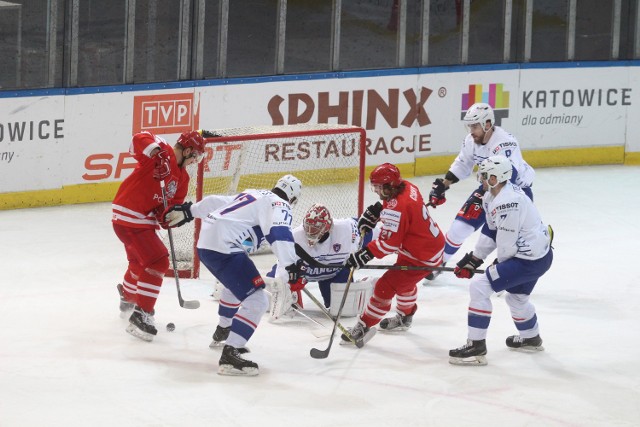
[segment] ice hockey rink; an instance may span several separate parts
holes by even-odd
[[[159,333],[151,344],[125,334],[126,321],[119,318],[116,286],[127,267],[123,249],[111,228],[109,203],[0,211],[0,241],[2,245],[0,297],[0,426],[314,426],[640,426],[640,281],[639,258],[640,166],[593,166],[538,169],[534,187],[535,201],[543,217],[555,230],[555,260],[549,272],[540,280],[531,298],[537,310],[545,351],[529,355],[507,349],[503,340],[516,332],[503,299],[493,296],[494,312],[487,340],[487,367],[461,367],[448,364],[448,351],[465,343],[469,281],[444,273],[430,286],[419,285],[419,308],[410,331],[392,334],[379,332],[363,349],[339,345],[337,338],[327,359],[317,360],[309,357],[310,348],[326,349],[329,329],[332,325],[307,298],[304,311],[326,327],[322,328],[300,316],[280,323],[269,323],[267,313],[249,344],[249,358],[260,365],[259,377],[228,377],[216,375],[219,352],[208,347],[217,319],[217,303],[211,297],[213,279],[181,280],[184,299],[200,299],[201,308],[189,311],[178,306],[174,279],[166,278],[155,311]],[[471,177],[451,187],[446,204],[430,212],[445,232],[459,207],[476,184]],[[410,178],[426,195],[434,177]],[[255,259],[262,272],[272,265],[273,255],[261,255]],[[472,236],[453,259],[472,249],[477,236]],[[381,270],[359,270],[357,276],[382,274]],[[176,324],[174,333],[164,330],[168,321]],[[308,286],[319,297],[316,284]],[[350,327],[354,317],[341,322]],[[367,191],[367,202],[375,201]]]

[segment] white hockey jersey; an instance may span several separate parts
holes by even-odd
[[[357,219],[353,218],[346,218],[342,219],[334,219],[333,226],[328,239],[323,242],[310,246],[307,239],[302,225],[296,227],[293,231],[294,240],[309,254],[319,262],[327,264],[344,264],[351,253],[356,252],[359,248],[360,234],[357,228]],[[308,281],[315,282],[332,278],[342,269],[340,268],[321,268],[308,266],[305,275]]]
[[[248,190],[235,196],[211,195],[192,205],[190,210],[193,216],[202,219],[202,225],[198,239],[197,247],[227,254],[241,252],[254,253],[266,239],[269,243],[278,260],[279,266],[283,266],[281,270],[276,273],[280,276],[287,276],[284,267],[291,265],[297,261],[291,228],[292,214],[289,203],[268,190]]]
[[[461,150],[449,169],[460,180],[467,178],[472,172],[475,165],[479,165],[482,161],[489,157],[496,155],[502,155],[510,159],[518,173],[514,183],[520,187],[530,187],[535,177],[535,171],[523,158],[519,145],[515,137],[500,127],[494,125],[494,130],[492,135],[488,142],[484,145],[476,144],[469,133],[463,142]]]
[[[474,250],[474,255],[485,260],[496,247],[498,263],[513,257],[531,260],[541,259],[550,249],[550,238],[547,226],[543,223],[537,208],[524,192],[517,186],[508,182],[495,197],[488,190],[484,195],[483,202],[486,218],[486,224],[489,229],[496,232],[494,240],[482,232]]]

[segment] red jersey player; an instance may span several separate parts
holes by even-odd
[[[373,258],[382,258],[387,255],[398,254],[395,265],[434,267],[441,265],[445,243],[444,235],[434,220],[430,217],[420,192],[416,186],[401,178],[398,168],[391,163],[384,163],[373,170],[370,176],[371,188],[383,201],[368,207],[359,220],[358,227],[367,231],[374,228],[378,220],[383,223],[378,239],[372,241],[364,248],[350,255],[346,265],[353,268],[361,268]],[[417,283],[432,271],[426,270],[387,270],[377,281],[372,295],[358,322],[350,331],[354,339],[363,338],[364,342],[371,338],[375,332],[375,328],[369,333],[372,327],[380,322],[380,328],[384,330],[406,330],[411,326],[412,318],[417,309]],[[382,319],[390,311],[393,297],[396,297],[396,316]],[[351,342],[344,334],[341,339]]]
[[[182,204],[188,191],[189,177],[186,167],[192,163],[201,161],[204,156],[204,141],[200,132],[192,131],[182,134],[173,148],[162,138],[147,132],[138,133],[133,136],[130,152],[138,163],[132,174],[123,181],[112,204],[112,220],[115,233],[124,245],[129,264],[124,276],[124,283],[117,285],[121,300],[120,308],[123,319],[133,309],[129,319],[130,323],[126,330],[130,334],[146,341],[151,341],[157,332],[153,322],[154,307],[166,272],[169,267],[168,251],[156,232],[163,220],[164,204],[160,181],[164,181],[168,206]]]

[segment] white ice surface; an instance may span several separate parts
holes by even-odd
[[[326,348],[329,339],[314,337],[314,324],[300,317],[282,324],[268,323],[266,315],[250,342],[250,358],[260,364],[260,376],[251,378],[224,377],[216,374],[219,352],[207,348],[217,321],[217,303],[210,298],[212,279],[181,281],[184,298],[202,301],[198,311],[179,308],[173,279],[166,278],[155,310],[160,332],[151,344],[125,334],[126,321],[120,319],[115,284],[120,281],[126,265],[123,248],[111,229],[109,203],[4,211],[0,211],[0,419],[0,426],[404,426],[639,426],[640,422],[640,240],[640,167],[603,166],[591,167],[539,169],[534,188],[535,199],[544,219],[555,227],[555,262],[533,292],[546,352],[527,354],[507,350],[503,339],[516,332],[503,299],[494,297],[494,314],[487,341],[489,366],[463,367],[448,365],[448,350],[465,343],[469,282],[444,272],[432,286],[419,286],[419,309],[409,332],[394,334],[379,333],[362,349],[338,345],[336,340],[327,359],[315,360],[308,355],[311,347]],[[448,228],[455,213],[476,183],[471,178],[456,184],[448,194],[449,202],[431,212],[444,231]],[[307,313],[318,321],[330,325],[307,299]],[[434,177],[413,178],[426,195]],[[273,260],[271,254],[256,258],[260,270],[267,270]],[[476,235],[465,244],[455,259],[473,247]],[[174,321],[177,331],[168,334],[163,325]],[[358,275],[381,275],[381,270],[358,271]],[[355,320],[343,319],[348,327]]]

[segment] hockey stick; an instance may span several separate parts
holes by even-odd
[[[329,344],[325,350],[320,350],[316,348],[312,348],[310,351],[310,356],[315,359],[323,359],[328,357],[335,336],[335,332],[343,309],[346,302],[348,291],[352,281],[355,268],[351,268],[350,272],[345,288],[344,292],[337,315],[335,319],[333,328],[330,337]]]
[[[196,309],[200,307],[200,302],[197,300],[189,300],[185,301],[181,294],[181,290],[179,282],[177,264],[175,254],[174,244],[173,239],[172,232],[171,228],[167,228],[168,233],[172,263],[174,271],[174,276],[176,285],[179,304],[182,308],[189,309]],[[163,180],[161,180],[160,183],[163,199],[163,204],[166,211],[168,205],[165,184]]]
[[[394,265],[365,265],[359,268],[362,269],[374,269],[397,270],[424,270],[435,271],[452,272],[456,269],[452,267],[438,267],[416,266]],[[300,246],[296,242],[295,247],[296,253],[303,261],[312,266],[320,268],[341,268],[346,266],[342,264],[325,264],[318,261],[309,254]],[[484,273],[483,269],[477,269],[472,271],[475,273]]]
[[[302,289],[305,293],[320,309],[325,316],[332,321],[336,320],[318,299],[317,299],[306,287]],[[364,342],[361,340],[355,340],[349,332],[343,325],[338,322],[337,325],[341,332],[355,345],[359,348],[361,348],[364,346]]]

